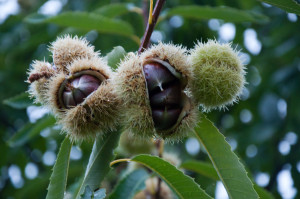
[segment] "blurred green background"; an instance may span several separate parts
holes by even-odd
[[[181,44],[191,49],[197,40],[217,39],[221,42],[231,42],[240,51],[240,55],[247,66],[247,83],[239,103],[225,111],[212,111],[208,116],[226,137],[235,152],[241,159],[257,184],[272,192],[275,198],[300,198],[300,144],[299,140],[300,106],[299,86],[300,82],[300,27],[298,16],[259,1],[246,0],[173,0],[167,1],[162,13],[162,19],[156,27],[151,39],[152,43],[160,41]],[[101,22],[96,30],[88,27],[66,26],[58,23],[34,22],[40,15],[31,15],[35,13],[54,16],[65,11],[77,11],[106,13],[100,7],[114,3],[126,3],[127,10],[116,15],[105,15],[132,27],[133,34],[141,39],[144,29],[144,23],[141,11],[145,1],[91,0],[84,1],[76,0],[0,0],[0,134],[0,198],[44,198],[49,179],[59,146],[64,136],[60,134],[60,127],[54,124],[54,119],[47,115],[48,111],[36,105],[32,105],[25,92],[29,86],[26,82],[28,69],[33,60],[52,60],[47,48],[56,37],[67,33],[86,37],[104,56],[116,46],[123,46],[127,52],[138,50],[138,45],[132,37],[119,33],[101,31]],[[215,15],[200,19],[195,16],[168,15],[168,10],[182,5],[196,5],[216,7],[225,6],[246,11],[260,16],[246,22],[238,22],[234,15],[223,16],[224,20]],[[75,185],[85,168],[93,143],[83,143],[72,147],[68,187],[69,191]],[[207,160],[207,156],[194,138],[188,138],[179,143],[166,146],[166,150],[177,153],[182,161],[190,159]],[[221,184],[199,175],[191,173],[206,191],[220,199],[227,198],[226,193]],[[19,95],[15,100],[5,101],[4,100]],[[111,178],[110,181],[113,185],[117,179]]]

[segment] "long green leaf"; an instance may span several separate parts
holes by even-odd
[[[110,195],[109,198],[110,199],[121,199],[119,198],[125,199],[129,199],[133,198],[136,193],[144,189],[145,186],[144,181],[149,177],[148,173],[144,170],[142,169],[138,169],[140,170],[136,170],[130,173],[121,180]]]
[[[220,179],[217,173],[212,164],[205,162],[193,160],[192,160],[182,163],[180,167],[197,173],[212,179],[217,181],[220,180]],[[274,197],[267,191],[263,188],[254,183],[254,188],[255,190],[258,194],[261,199],[274,199]]]
[[[54,125],[56,120],[55,119],[52,115],[48,115],[40,119],[35,123],[28,123],[16,133],[13,137],[8,140],[8,144],[12,147],[20,146],[24,144],[28,141],[33,138],[37,135],[44,129],[48,127],[50,127]]]
[[[119,140],[120,134],[119,132],[109,132],[103,137],[98,137],[94,143],[94,144],[85,173],[85,175],[80,187],[79,191],[75,197],[79,199],[81,194],[83,193],[84,189],[87,185],[93,190],[97,189],[100,185],[102,180],[106,176],[110,169],[111,169],[109,165],[113,158],[114,158],[114,154],[113,153],[114,149],[117,145]]]
[[[22,109],[26,108],[34,103],[33,102],[29,97],[29,94],[26,92],[24,92],[20,94],[10,98],[3,101],[3,103],[13,108],[18,109]]]
[[[114,47],[112,51],[107,54],[105,58],[107,61],[109,66],[114,70],[118,67],[118,65],[122,59],[123,59],[126,54],[126,52],[123,47],[119,46],[115,46],[117,47]]]
[[[137,162],[142,164],[158,174],[172,189],[178,196],[179,198],[184,199],[211,199],[211,197],[202,190],[198,184],[190,177],[186,175],[181,171],[177,169],[177,168],[166,161],[158,157],[149,155],[139,155],[130,160],[136,162]]]
[[[67,136],[62,143],[58,154],[56,162],[54,166],[53,171],[50,178],[50,183],[48,187],[48,192],[46,198],[47,199],[63,199],[64,197],[64,193],[66,188],[69,165],[70,157],[70,153],[72,145],[72,144]]]
[[[196,128],[195,126],[195,135],[205,148],[217,172],[225,187],[230,198],[233,199],[237,198],[240,199],[252,199],[259,198],[253,187],[253,183],[251,181],[248,177],[246,171],[244,167],[241,163],[238,158],[233,152],[229,144],[225,141],[225,137],[221,134],[211,121],[209,121],[203,114],[201,120]]]
[[[296,15],[300,15],[300,4],[298,0],[298,2],[295,0],[260,0],[260,1],[273,5],[282,9],[288,12],[298,14]]]
[[[134,37],[133,33],[134,33],[132,26],[129,23],[122,21],[105,17],[98,14],[93,13],[81,12],[65,12],[56,16],[49,17],[44,15],[38,14],[34,14],[27,17],[25,19],[26,22],[34,24],[45,23],[52,23],[63,26],[69,27],[73,27],[78,28],[84,30],[96,30],[101,33],[108,33],[126,36],[132,38]]]
[[[110,17],[108,18],[113,18],[119,16],[120,16],[129,12],[134,12],[141,13],[139,8],[132,6],[128,3],[113,3],[115,4],[111,4],[105,5],[93,11],[94,12],[103,16]]]
[[[192,5],[194,6],[178,6],[169,10],[166,16],[170,16],[179,15],[183,17],[195,19],[199,20],[217,18],[215,19],[220,19],[231,22],[248,22],[263,23],[268,21],[268,17],[265,16],[261,14],[255,13],[249,11],[245,11],[233,8],[227,7],[218,7],[202,6],[198,6]]]

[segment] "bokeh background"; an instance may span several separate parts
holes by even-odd
[[[158,24],[151,38],[152,44],[160,41],[181,44],[191,49],[197,40],[217,39],[221,42],[232,42],[234,47],[240,50],[240,55],[247,66],[247,84],[244,90],[239,103],[224,111],[214,111],[207,114],[225,136],[235,153],[239,156],[256,183],[272,193],[274,197],[287,199],[300,198],[300,144],[299,140],[300,106],[300,25],[298,16],[259,1],[247,0],[173,0],[166,3],[164,10],[181,5],[192,5],[227,6],[238,9],[262,14],[268,17],[260,22],[246,22],[236,23],[212,18],[200,20],[177,16],[167,17]],[[60,127],[56,125],[53,117],[48,115],[49,111],[37,105],[32,105],[25,92],[29,88],[26,82],[28,69],[33,60],[52,60],[47,48],[50,42],[55,40],[57,36],[67,33],[86,37],[104,56],[116,46],[123,46],[127,52],[138,50],[138,45],[132,40],[120,35],[101,33],[95,30],[85,30],[51,24],[37,24],[27,23],[24,19],[32,13],[38,13],[46,15],[56,15],[65,11],[78,11],[93,12],[102,6],[113,3],[128,3],[129,8],[142,7],[144,2],[140,0],[129,1],[107,0],[89,0],[85,1],[75,0],[0,0],[0,136],[0,198],[44,198],[52,169],[61,142],[64,136],[60,134]],[[82,143],[72,147],[68,191],[75,187],[79,176],[83,173],[91,150],[92,143]],[[166,146],[166,150],[176,153],[182,161],[190,159],[206,160],[208,159],[202,148],[194,138],[188,138],[179,143]],[[228,195],[220,182],[215,182],[202,176],[191,173],[202,186],[217,199],[225,199]],[[142,37],[144,29],[143,16],[137,12],[127,12],[116,18],[127,22],[132,25],[135,34],[138,38]],[[14,104],[4,100],[16,96],[20,98],[23,104]],[[117,180],[112,178],[109,182],[113,183]]]

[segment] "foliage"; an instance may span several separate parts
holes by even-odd
[[[300,80],[299,75],[299,62],[300,40],[298,35],[300,10],[299,1],[291,0],[258,1],[244,0],[234,1],[212,0],[197,1],[191,0],[167,1],[164,7],[152,39],[153,44],[159,40],[181,44],[191,49],[197,40],[205,41],[215,38],[223,42],[232,41],[234,46],[243,53],[241,55],[247,65],[247,85],[241,97],[241,101],[223,112],[214,111],[203,116],[193,135],[180,143],[165,143],[165,150],[176,153],[184,163],[180,166],[189,172],[183,172],[166,161],[155,156],[142,154],[127,160],[140,163],[132,171],[129,164],[116,164],[112,170],[108,164],[115,158],[131,158],[120,150],[114,151],[118,144],[121,128],[116,132],[107,133],[105,137],[96,139],[92,149],[92,142],[72,143],[60,133],[61,127],[55,124],[55,119],[52,115],[39,116],[40,104],[33,104],[27,93],[26,72],[33,60],[52,60],[46,48],[58,35],[67,34],[85,36],[101,53],[112,69],[116,69],[127,52],[136,52],[144,31],[143,8],[143,1],[116,1],[112,5],[110,0],[96,1],[67,1],[60,3],[62,10],[49,16],[41,7],[47,1],[19,1],[20,8],[18,13],[9,17],[1,23],[0,40],[0,102],[0,128],[1,132],[0,147],[1,155],[0,198],[23,198],[28,195],[32,198],[61,198],[65,197],[82,198],[104,198],[107,194],[108,198],[132,198],[139,191],[144,189],[144,182],[150,175],[157,175],[167,183],[179,198],[215,198],[215,183],[221,179],[230,198],[275,198],[296,198],[300,197],[299,140],[299,121],[300,97],[298,93]],[[298,190],[292,197],[287,196],[279,189],[281,182],[277,180],[283,171],[290,173],[293,181],[292,186]],[[194,136],[199,139],[201,150],[194,154],[189,149]],[[232,39],[222,37],[222,31],[234,31]],[[270,177],[264,185],[257,179],[262,174]],[[36,108],[36,112],[30,112],[31,108]],[[0,11],[4,9],[0,3]]]

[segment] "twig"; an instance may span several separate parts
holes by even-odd
[[[149,8],[149,3],[148,1],[150,0],[143,0],[142,9],[143,13],[142,11],[144,22],[144,26],[145,28],[148,22]]]
[[[164,145],[164,141],[162,140],[157,140],[156,145],[156,146],[158,150],[158,155],[161,159],[163,155]],[[156,190],[155,199],[159,199],[160,198],[161,186],[162,181],[161,178],[158,177],[157,189]]]
[[[152,20],[150,22],[148,19],[148,22],[143,39],[141,43],[140,47],[138,51],[138,54],[140,54],[146,49],[147,49],[150,43],[150,39],[155,26],[161,11],[164,3],[165,3],[166,0],[157,0],[156,3],[152,16]]]
[[[142,42],[138,51],[138,54],[140,54],[146,49],[147,49],[150,43],[150,39],[157,21],[163,6],[166,0],[157,0],[155,6],[153,13],[152,14],[153,4],[153,0],[151,0],[151,3],[149,11],[149,16],[147,25]],[[162,157],[164,144],[162,140],[158,140],[156,143],[156,146],[158,150],[158,153],[159,157]],[[161,178],[158,177],[158,181],[157,188],[155,196],[156,199],[159,199],[160,197],[161,182],[162,182]],[[146,17],[145,4],[146,0],[144,0],[143,13],[145,22],[147,22]]]

